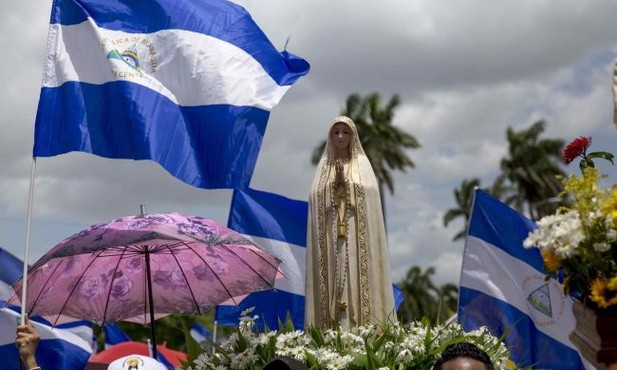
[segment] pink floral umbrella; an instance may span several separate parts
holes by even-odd
[[[31,267],[28,277],[26,310],[30,316],[46,316],[55,324],[61,323],[69,317],[80,318],[103,324],[108,321],[125,320],[144,324],[151,323],[153,348],[156,345],[153,320],[171,313],[202,313],[225,301],[238,302],[252,292],[272,288],[275,280],[283,276],[279,269],[280,261],[239,234],[205,218],[184,216],[176,213],[124,217],[90,227],[66,239],[54,247]],[[22,280],[14,285],[16,293],[8,303],[20,304]]]

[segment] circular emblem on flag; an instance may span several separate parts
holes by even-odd
[[[126,36],[122,37],[104,37],[101,41],[101,45],[105,53],[106,57],[111,63],[113,71],[115,77],[122,79],[141,78],[145,77],[145,73],[151,74],[156,72],[158,65],[156,49],[153,44],[147,37],[139,36]]]
[[[533,320],[536,326],[541,327],[551,325],[557,322],[564,312],[566,305],[566,298],[560,285],[553,279],[547,280],[541,275],[530,275],[525,278],[522,285],[522,289],[530,316]]]

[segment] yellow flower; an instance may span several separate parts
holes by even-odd
[[[610,283],[605,279],[598,278],[593,281],[591,285],[591,290],[590,299],[594,302],[601,308],[607,308],[614,305],[617,305],[617,290],[609,288],[609,284],[613,286],[617,285],[617,277],[615,277],[610,280]]]
[[[608,289],[612,290],[617,292],[617,275],[610,279],[607,285]]]
[[[602,212],[613,219],[613,225],[617,225],[617,190],[614,186],[609,193],[608,191],[608,196],[606,200],[602,203]]]
[[[559,257],[555,254],[554,250],[553,250],[547,249],[549,250],[542,250],[541,253],[543,259],[546,267],[547,267],[549,271],[555,271],[561,268],[561,261]]]

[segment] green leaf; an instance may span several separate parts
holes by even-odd
[[[182,365],[191,363],[200,355],[205,351],[197,341],[191,336],[190,332],[190,328],[185,320],[181,320],[182,331],[184,335],[185,342],[186,344],[187,362]]]
[[[600,158],[604,159],[608,161],[612,164],[614,164],[613,161],[614,155],[608,152],[602,151],[597,151],[599,152],[594,152],[587,155],[588,158]]]

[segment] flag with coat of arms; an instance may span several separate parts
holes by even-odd
[[[465,246],[460,280],[458,320],[467,332],[485,326],[497,337],[505,335],[505,343],[512,355],[512,359],[518,366],[548,369],[594,369],[583,358],[568,338],[575,326],[575,319],[572,309],[572,298],[565,295],[558,281],[546,278],[541,255],[537,249],[524,249],[523,242],[529,232],[536,228],[535,223],[480,189],[476,189]]]
[[[103,157],[155,161],[178,179],[199,188],[227,188],[248,187],[271,110],[295,81],[309,71],[309,63],[286,51],[278,52],[244,8],[228,0],[53,0],[47,52],[35,126],[33,157],[49,157],[74,151],[91,153]]]

